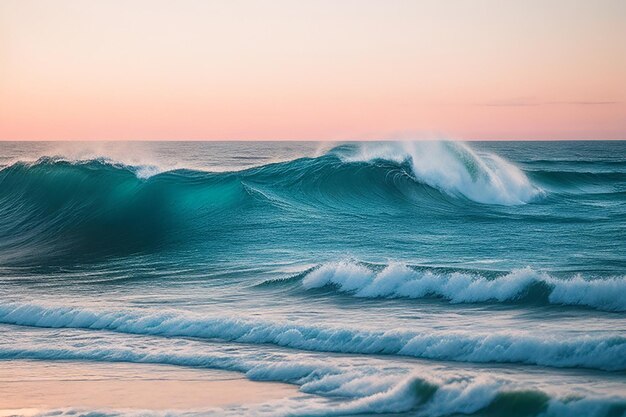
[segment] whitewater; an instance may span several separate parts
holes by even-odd
[[[626,416],[626,142],[430,142],[172,142],[90,143],[0,142],[0,367],[17,370],[23,364],[129,364],[146,371],[133,376],[143,381],[159,378],[154,366],[208,372],[234,372],[252,381],[287,383],[297,388],[297,396],[254,404],[202,409],[153,410],[80,407],[75,404],[24,411],[24,415],[349,416],[367,415],[406,416]]]

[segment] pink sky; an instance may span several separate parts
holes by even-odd
[[[0,140],[262,139],[335,140],[348,139],[626,139],[626,1],[620,0],[458,0],[454,1],[388,0],[173,1],[159,0],[1,0],[0,5]]]

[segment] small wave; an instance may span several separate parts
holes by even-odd
[[[324,264],[306,274],[302,280],[302,285],[307,289],[331,286],[357,297],[378,298],[392,298],[396,297],[413,298],[440,297],[454,303],[503,302],[526,301],[575,306],[584,306],[606,311],[626,311],[626,298],[622,297],[626,289],[626,277],[618,277],[588,280],[578,275],[568,279],[558,279],[529,268],[519,269],[492,279],[475,274],[462,272],[440,273],[429,270],[419,270],[400,263],[391,263],[378,272],[363,264],[349,261]]]
[[[0,171],[15,169],[19,167],[26,169],[36,169],[39,167],[68,166],[85,167],[93,170],[110,168],[114,170],[119,170],[131,172],[139,179],[147,179],[155,175],[172,170],[155,164],[145,163],[137,163],[133,164],[103,156],[83,159],[79,158],[71,158],[63,156],[42,156],[34,160],[22,159],[16,160],[6,165],[0,167]]]
[[[547,170],[536,169],[526,171],[527,175],[544,188],[549,190],[553,193],[564,194],[574,194],[593,195],[597,197],[604,195],[608,197],[616,197],[625,191],[624,185],[626,182],[626,172],[620,171],[585,171],[583,167],[576,167],[569,170],[557,170],[553,169]]]
[[[463,332],[439,331],[418,332],[401,330],[383,331],[316,326],[225,317],[206,317],[177,311],[157,313],[149,313],[134,311],[101,311],[61,306],[51,306],[23,303],[11,303],[0,306],[0,323],[27,326],[54,328],[74,328],[92,330],[107,330],[122,333],[177,337],[194,337],[208,339],[217,339],[254,344],[269,344],[296,349],[327,352],[399,355],[430,359],[485,363],[489,362],[534,364],[555,367],[582,367],[613,371],[626,370],[626,338],[618,335],[582,336],[567,338],[537,336],[518,331],[486,334]]]
[[[555,417],[576,415],[595,416],[604,416],[621,415],[626,412],[626,401],[620,398],[564,398],[552,397],[543,391],[511,389],[510,384],[487,377],[442,379],[435,376],[426,377],[413,374],[386,390],[340,406],[332,413],[314,408],[302,415],[343,415],[349,413],[394,413],[415,412],[419,415],[433,417],[456,415],[507,416],[530,417],[534,416]]]

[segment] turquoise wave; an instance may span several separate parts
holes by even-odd
[[[459,143],[438,143],[412,144],[409,148],[394,144],[366,148],[343,145],[315,158],[303,158],[232,172],[208,172],[183,169],[161,172],[155,167],[130,166],[103,159],[76,161],[47,157],[32,163],[18,162],[0,169],[0,251],[4,262],[25,261],[32,258],[95,255],[113,255],[155,250],[210,239],[219,240],[225,231],[244,223],[254,224],[282,223],[287,219],[336,214],[355,219],[374,216],[381,218],[408,213],[420,221],[424,216],[452,218],[460,213],[477,218],[514,218],[504,209],[516,205],[553,203],[563,193],[578,192],[591,184],[596,185],[611,198],[618,199],[625,192],[615,185],[624,183],[626,172],[601,173],[522,170],[492,154],[479,154]]]

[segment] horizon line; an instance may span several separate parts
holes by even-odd
[[[589,138],[575,139],[537,139],[533,138],[525,139],[492,139],[470,138],[465,139],[453,138],[441,138],[419,139],[399,138],[395,139],[391,138],[371,139],[173,139],[169,138],[153,139],[0,139],[0,142],[398,142],[443,141],[468,142],[574,142],[597,141],[601,142],[610,141],[626,141],[626,137],[621,139],[611,138],[597,138],[593,139]]]

